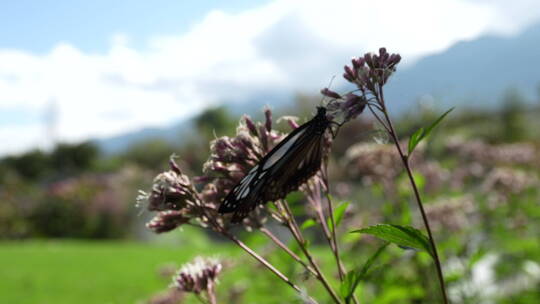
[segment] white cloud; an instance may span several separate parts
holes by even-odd
[[[385,46],[391,51],[400,52],[407,63],[423,55],[443,50],[458,40],[472,39],[486,32],[513,33],[537,19],[540,6],[536,1],[477,1],[455,0],[363,1],[347,0],[330,2],[278,0],[258,8],[232,15],[217,11],[210,12],[201,22],[181,36],[157,36],[150,40],[146,49],[138,50],[129,46],[129,38],[119,33],[112,35],[110,48],[102,54],[86,53],[69,44],[60,43],[45,55],[30,54],[22,50],[0,50],[0,120],[5,109],[17,107],[43,112],[53,100],[59,111],[56,133],[61,140],[78,140],[121,133],[144,126],[157,126],[170,123],[181,117],[191,115],[208,105],[226,100],[242,99],[264,90],[316,90],[326,84],[332,75],[341,73],[341,68],[350,57]],[[0,122],[0,153],[13,152],[43,144],[40,121],[23,127]]]
[[[487,31],[490,31],[494,33],[511,35],[516,33],[526,27],[538,22],[540,15],[540,1],[534,0],[521,0],[517,1],[499,0],[467,0],[474,4],[479,4],[487,6],[493,11],[493,17],[490,21]]]

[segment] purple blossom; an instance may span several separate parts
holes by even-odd
[[[158,213],[151,221],[146,224],[146,227],[150,229],[156,233],[161,233],[170,231],[190,221],[190,217],[186,216],[185,212],[174,210],[169,210],[167,211],[163,211]]]
[[[353,58],[351,61],[351,66],[345,66],[343,77],[348,81],[354,84],[363,92],[370,92],[375,96],[379,94],[376,85],[383,86],[396,69],[397,64],[401,61],[401,56],[398,54],[389,54],[385,48],[380,48],[378,54],[366,53],[363,57],[357,58]]]
[[[222,269],[222,265],[219,260],[208,258],[196,257],[192,262],[184,265],[173,278],[173,282],[171,286],[178,290],[185,292],[190,292],[198,294],[204,291],[212,290],[214,285],[217,283],[217,278]]]

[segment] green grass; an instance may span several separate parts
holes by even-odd
[[[221,303],[228,303],[232,290],[243,290],[242,303],[299,303],[299,297],[286,285],[277,279],[241,250],[227,243],[211,243],[198,236],[198,242],[188,242],[183,245],[162,245],[116,241],[42,240],[0,242],[0,303],[19,304],[30,304],[97,303],[101,304],[116,303],[142,303],[152,295],[166,288],[170,281],[158,276],[157,271],[163,265],[171,262],[180,265],[189,261],[197,255],[216,255],[227,260],[225,269],[220,277],[217,293]],[[295,277],[296,282],[316,291],[311,295],[324,299],[326,297],[317,282],[303,281],[301,277]],[[273,255],[272,261],[285,273],[290,274],[294,272],[288,259]],[[328,260],[327,266],[331,265],[331,256],[322,255],[322,261]],[[195,298],[190,296],[186,303],[196,303]]]
[[[181,247],[165,246],[153,246],[142,244],[122,242],[66,241],[25,241],[0,243],[0,303],[22,304],[29,303],[134,303],[165,287],[168,283],[156,275],[156,269],[165,262],[175,261],[179,263],[188,260],[193,254]]]

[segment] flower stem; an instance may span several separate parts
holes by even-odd
[[[203,304],[208,304],[210,303],[199,294],[197,293],[195,293],[195,295],[199,302]]]
[[[333,244],[331,247],[335,257],[338,268],[338,272],[340,280],[341,281],[343,281],[344,277],[344,273],[345,271],[340,259],[339,250],[338,243],[337,245],[336,226],[335,224],[332,204],[329,193],[326,193],[327,203],[328,203],[329,215],[331,222],[332,226],[331,233],[331,240]]]
[[[284,210],[287,214],[287,224],[292,234],[293,235],[302,251],[317,274],[317,278],[325,288],[333,299],[335,303],[340,304],[342,303],[339,297],[330,285],[328,281],[322,272],[320,268],[307,248],[306,241],[301,234],[300,230],[292,213],[287,203],[281,200],[281,204]]]
[[[207,289],[208,299],[210,304],[217,304],[217,300],[215,292],[214,284],[212,283],[210,283]]]
[[[225,231],[222,231],[222,234],[228,238],[245,251],[253,257],[258,261],[264,266],[272,272],[279,278],[290,286],[298,292],[300,293],[303,291],[299,287],[292,282],[288,277],[283,274],[278,270],[269,262],[258,254],[245,244],[234,236]]]
[[[433,251],[433,255],[438,277],[440,287],[443,298],[444,304],[448,304],[449,303],[447,295],[441,263],[438,254],[436,246],[431,230],[428,219],[425,212],[419,191],[413,176],[408,157],[403,151],[399,143],[399,140],[392,123],[385,105],[382,88],[380,88],[380,102],[384,116],[389,128],[389,132],[397,149],[408,176],[411,185],[413,189],[417,204],[421,213],[424,225],[428,233],[429,241]]]
[[[295,290],[300,294],[304,292],[286,276],[277,269],[269,262],[229,232],[212,217],[207,215],[207,210],[203,208],[202,211],[206,216],[209,222],[213,227],[213,229],[229,239],[249,254],[279,278]],[[313,303],[317,303],[313,298],[309,297],[309,298]]]
[[[287,246],[280,241],[273,233],[263,226],[260,230],[263,233],[279,247],[282,249],[290,256],[296,261],[302,265],[303,267],[314,275],[317,276],[317,274],[313,268],[308,265],[297,255]]]
[[[320,223],[327,240],[330,248],[334,255],[336,262],[338,268],[340,281],[343,282],[345,277],[346,269],[341,261],[337,239],[334,220],[333,209],[331,199],[329,192],[329,185],[327,176],[326,165],[322,171],[322,180],[324,184],[325,192],[328,204],[329,211],[329,215],[331,219],[332,225],[334,228],[331,233],[327,225],[322,208],[321,203],[319,203],[320,208],[316,208],[316,212],[319,218]],[[319,191],[311,191],[311,194],[317,198],[320,202],[321,198],[320,191],[321,185],[319,182],[318,187]],[[353,301],[355,304],[359,304],[357,297],[353,294]]]

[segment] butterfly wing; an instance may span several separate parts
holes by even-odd
[[[322,111],[316,117],[293,131],[275,147],[254,167],[248,173],[228,194],[219,208],[219,213],[225,213],[234,212],[232,219],[233,223],[239,222],[245,217],[259,204],[284,198],[289,192],[295,190],[317,172],[321,165],[322,151],[322,141],[328,122]]]
[[[267,188],[263,193],[263,200],[264,202],[282,199],[290,192],[295,190],[310,178],[320,169],[322,160],[322,135],[308,137],[304,142],[298,144],[298,149],[289,155],[290,157],[285,157],[270,170],[269,174],[276,177],[268,182]]]
[[[284,159],[289,159],[300,146],[309,130],[312,123],[311,121],[304,124],[292,132],[277,145],[255,166],[242,179],[228,194],[219,208],[219,213],[225,213],[234,212],[232,220],[233,223],[240,221],[259,204],[268,201],[264,200],[269,196],[264,195],[264,190],[270,181],[277,178],[269,172],[275,172],[275,166],[282,163]]]
[[[245,202],[249,194],[255,190],[257,185],[264,183],[265,178],[264,180],[261,176],[261,170],[259,170],[259,165],[255,165],[248,173],[228,194],[220,206],[218,213],[226,213],[235,212],[242,206],[246,205]]]

